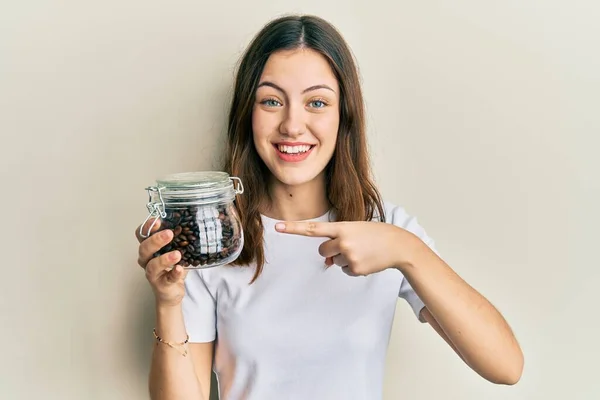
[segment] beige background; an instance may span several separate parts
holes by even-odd
[[[387,200],[402,204],[419,218],[451,265],[498,306],[513,326],[527,356],[523,380],[515,387],[493,387],[471,372],[429,328],[418,324],[405,303],[400,301],[388,358],[385,382],[385,399],[535,400],[600,398],[599,368],[598,283],[599,162],[596,156],[600,131],[600,4],[593,1],[397,1],[346,1],[342,7],[327,1],[304,7],[292,0],[239,2],[161,1],[23,1],[4,2],[0,11],[0,96],[2,245],[0,395],[1,399],[145,399],[153,316],[151,292],[136,262],[137,245],[132,231],[145,217],[145,186],[164,173],[211,168],[219,155],[234,65],[247,42],[266,21],[284,12],[314,12],[333,21],[344,33],[359,60],[368,105],[370,142],[378,181]]]

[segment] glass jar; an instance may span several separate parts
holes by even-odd
[[[147,238],[156,223],[156,219],[145,233],[141,231],[149,218],[161,218],[159,230],[172,229],[174,234],[173,240],[154,255],[158,256],[174,250],[179,250],[182,255],[179,265],[187,269],[216,267],[230,263],[238,257],[243,247],[244,240],[242,226],[234,202],[236,195],[243,193],[244,189],[240,179],[218,171],[203,171],[172,174],[157,180],[155,185],[146,188],[150,199],[147,205],[149,214],[140,228],[140,236]]]

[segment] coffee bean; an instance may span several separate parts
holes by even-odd
[[[227,205],[209,206],[195,206],[171,208],[167,205],[165,211],[167,216],[162,219],[161,229],[173,229],[174,239],[156,253],[159,255],[177,249],[183,254],[179,265],[186,267],[210,266],[214,264],[228,263],[233,261],[232,254],[238,253],[243,242],[239,230],[239,221],[234,220]]]

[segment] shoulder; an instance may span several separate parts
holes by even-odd
[[[405,208],[401,205],[385,200],[384,199],[382,203],[384,208],[385,218],[385,222],[404,227],[405,226],[416,220],[416,216],[409,214]],[[376,211],[375,215],[374,220],[381,221],[380,214]]]
[[[418,219],[416,215],[410,214],[403,206],[384,200],[383,202],[385,217],[385,222],[395,225],[412,233],[418,237],[430,247],[434,249],[434,240],[429,235]],[[375,220],[379,220],[378,215]]]

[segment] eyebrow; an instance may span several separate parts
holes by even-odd
[[[318,85],[314,85],[307,88],[302,91],[302,94],[312,91],[320,89],[327,89],[335,93],[335,92],[336,91],[329,86],[324,84],[320,84]],[[286,93],[284,89],[272,82],[268,81],[264,81],[259,84],[257,88],[259,88],[263,86],[266,86],[271,87],[285,94]]]

